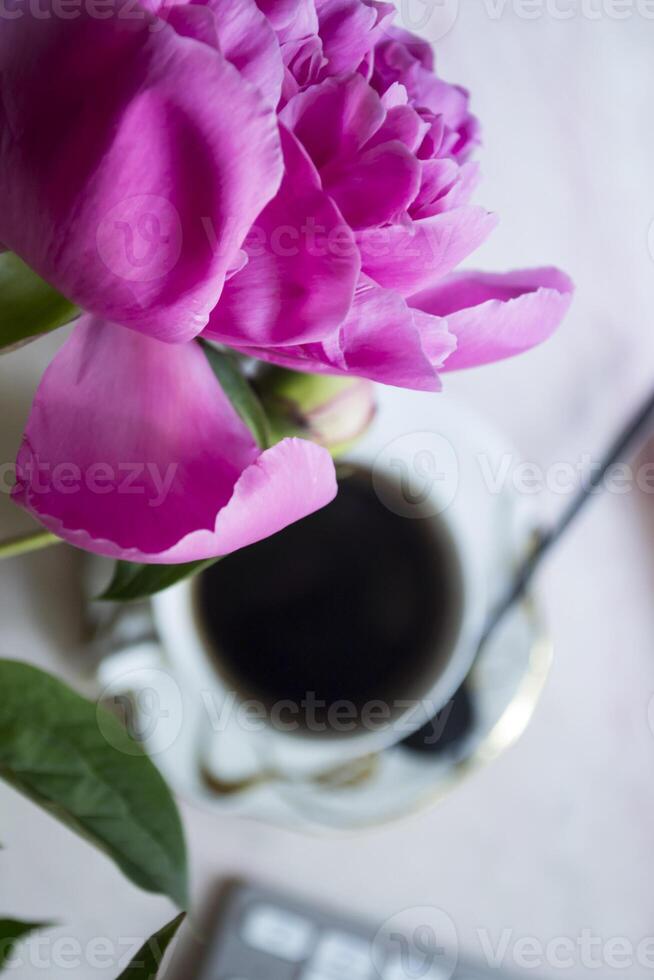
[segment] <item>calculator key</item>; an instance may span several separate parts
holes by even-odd
[[[309,921],[290,912],[267,905],[257,905],[247,912],[242,929],[242,938],[247,945],[256,950],[293,963],[301,962],[309,956],[315,940],[315,929]]]
[[[371,959],[370,942],[364,940],[357,936],[339,932],[327,932],[321,939],[314,955],[311,965],[318,974],[323,974],[331,980],[369,980],[373,975],[373,967]]]

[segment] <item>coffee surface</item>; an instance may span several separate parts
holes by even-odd
[[[219,672],[242,697],[259,699],[268,707],[284,699],[300,706],[308,691],[327,707],[345,699],[359,709],[377,699],[393,706],[397,699],[422,696],[437,678],[449,653],[460,615],[460,571],[447,530],[426,519],[408,519],[391,512],[374,493],[369,474],[358,472],[341,482],[338,497],[329,506],[280,533],[220,561],[197,579],[197,613]]]

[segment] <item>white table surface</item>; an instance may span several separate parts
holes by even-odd
[[[320,898],[381,920],[405,909],[436,905],[452,916],[463,951],[480,954],[480,932],[508,943],[507,966],[518,939],[595,936],[603,943],[620,936],[633,945],[654,934],[654,733],[648,725],[648,704],[654,692],[654,498],[634,492],[597,499],[550,561],[540,580],[556,651],[555,666],[532,725],[517,747],[468,782],[442,805],[401,826],[348,839],[318,839],[183,808],[192,861],[193,893],[199,905],[217,879],[234,872]],[[477,198],[502,216],[502,224],[478,259],[487,268],[558,263],[571,272],[579,286],[574,311],[549,345],[516,361],[448,379],[447,387],[505,429],[527,459],[546,465],[595,453],[654,382],[654,264],[648,250],[648,228],[654,216],[654,131],[651,124],[653,22],[633,13],[622,22],[603,13],[596,21],[578,12],[571,20],[521,18],[511,2],[500,19],[489,18],[490,0],[466,0],[454,28],[439,46],[442,73],[469,86],[485,128],[484,181]],[[128,885],[108,861],[0,783],[0,913],[65,923],[55,934],[87,943],[91,937],[143,937],[167,919],[169,905]],[[83,656],[78,649],[79,611],[72,551],[58,550],[0,565],[0,652],[73,675]],[[0,361],[0,462],[11,462],[38,373],[60,340],[57,336]],[[45,970],[32,965],[13,970],[15,978],[114,978],[118,970],[60,965]],[[530,973],[545,977],[595,975],[643,978],[645,967],[593,969],[577,960],[576,970],[558,970],[552,962]],[[27,524],[4,495],[0,495],[0,534],[17,531]],[[544,515],[554,513],[565,500],[546,491],[541,500]]]

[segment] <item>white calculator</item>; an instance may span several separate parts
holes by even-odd
[[[223,892],[216,927],[197,980],[485,980],[505,978],[507,974],[491,969],[481,969],[453,963],[448,950],[436,947],[431,958],[422,955],[417,961],[395,935],[387,939],[382,932],[359,921],[250,884],[232,883]]]

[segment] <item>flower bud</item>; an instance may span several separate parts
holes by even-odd
[[[377,411],[373,382],[359,378],[301,373],[284,369],[274,368],[264,373],[257,383],[257,388],[275,437],[280,438],[291,435],[307,438],[327,448],[335,456],[349,449],[367,430]]]

